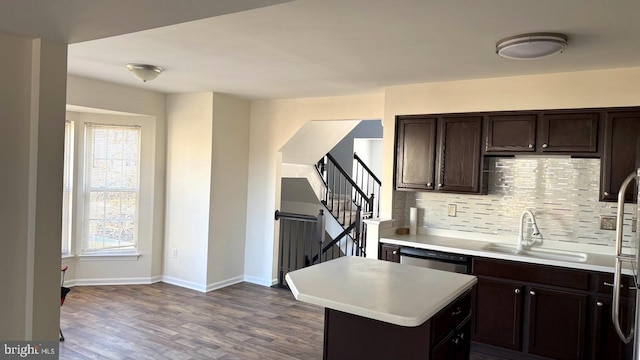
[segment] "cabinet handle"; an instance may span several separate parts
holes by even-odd
[[[393,250],[392,253],[393,255],[397,255],[398,253],[398,251],[397,250]]]
[[[528,148],[532,148],[535,146],[532,144],[528,144]]]
[[[433,184],[429,182],[429,183],[426,184],[426,186],[431,187]]]
[[[535,296],[536,295],[535,291],[532,290],[529,292],[531,296]]]
[[[442,187],[443,185],[444,184],[440,183],[439,182],[438,187]]]
[[[604,196],[609,196],[610,195],[609,192],[604,192]]]
[[[604,305],[602,302],[598,301],[597,303],[596,301],[596,306],[601,307]]]
[[[516,294],[520,294],[521,290],[519,289],[515,289],[514,292]]]
[[[452,312],[452,316],[455,316],[460,314],[461,313],[461,309],[459,307],[454,311]]]
[[[458,345],[460,341],[460,339],[461,338],[457,337],[453,339],[452,338],[452,342],[456,345]]]
[[[541,146],[544,148],[547,148],[548,146],[549,145],[545,143]]]
[[[611,287],[614,287],[614,284],[606,282],[603,282],[603,285]],[[622,284],[620,284],[620,288],[622,288],[625,286]]]

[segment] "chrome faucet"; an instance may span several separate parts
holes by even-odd
[[[529,209],[522,212],[520,219],[520,224],[519,229],[518,240],[516,250],[518,252],[522,251],[525,245],[529,245],[524,239],[523,233],[524,229],[524,220],[526,215],[530,215],[529,216],[531,220],[531,224],[532,236],[540,235],[540,232],[537,226],[535,218],[533,213]]]

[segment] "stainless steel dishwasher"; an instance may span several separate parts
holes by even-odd
[[[465,255],[410,247],[400,247],[400,263],[405,264],[434,269],[460,273],[471,274],[472,262],[472,257]]]

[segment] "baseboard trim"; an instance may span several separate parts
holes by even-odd
[[[207,287],[204,285],[192,282],[177,278],[168,276],[162,276],[162,282],[182,287],[201,292],[207,292]]]
[[[150,284],[160,282],[182,287],[205,293],[236,284],[242,282],[246,282],[267,287],[277,284],[277,279],[267,280],[262,278],[247,276],[238,276],[206,285],[200,284],[169,276],[154,276],[152,277],[117,278],[81,279],[73,279],[65,280],[64,286],[68,287],[81,286],[119,285],[137,285]]]
[[[151,277],[146,277],[124,278],[109,278],[87,279],[77,279],[65,280],[64,286],[68,287],[79,286],[89,286],[112,285],[133,285],[150,284],[162,281],[162,276],[155,276]]]
[[[206,287],[206,292],[212,291],[239,283],[243,282],[245,277],[241,276],[237,276],[229,279],[220,281],[215,283],[209,284]]]
[[[250,276],[246,276],[245,274],[244,279],[244,281],[250,283],[267,287],[270,287],[276,284],[277,284],[277,279],[272,279],[272,280],[261,278]]]

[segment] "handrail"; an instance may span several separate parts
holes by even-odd
[[[277,209],[275,212],[275,220],[279,220],[280,218],[287,219],[306,221],[316,222],[317,220],[317,216],[306,215],[300,214],[281,212]],[[323,214],[323,210],[320,210],[320,214]]]
[[[625,198],[625,194],[628,186],[637,176],[636,172],[633,172],[624,180],[620,188],[618,195],[617,221],[616,234],[616,257],[614,277],[613,298],[612,310],[611,314],[614,327],[621,340],[626,344],[628,344],[634,336],[633,327],[628,336],[624,334],[619,321],[620,288],[622,263],[624,260],[628,260],[628,257],[622,254],[623,221]],[[637,261],[637,256],[632,260]]]
[[[381,181],[373,172],[362,160],[355,152],[354,154],[354,158],[369,174],[377,183],[380,187],[381,185]]]
[[[334,166],[346,179],[349,184],[368,202],[370,201],[369,196],[362,191],[359,187],[353,180],[339,164],[333,156],[329,153],[328,152],[325,156],[332,161],[332,162]]]

